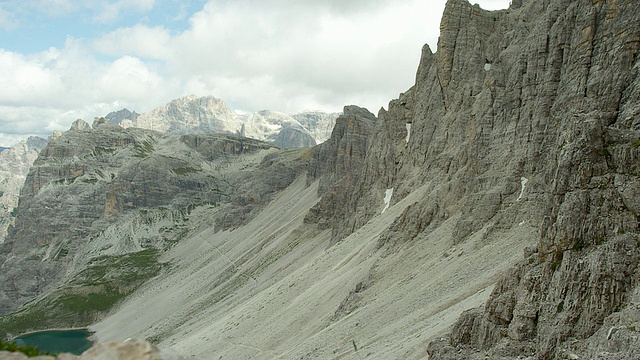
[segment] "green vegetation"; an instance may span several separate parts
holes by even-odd
[[[90,261],[87,268],[81,272],[77,274],[73,281],[74,284],[84,286],[89,285],[98,285],[115,281],[119,281],[134,282],[151,278],[160,271],[162,266],[157,261],[160,251],[157,249],[146,249],[141,251],[118,256],[103,256]]]
[[[631,144],[632,147],[635,148],[636,148],[640,147],[640,139],[633,141]]]
[[[0,339],[0,351],[18,352],[24,354],[29,357],[33,357],[43,355],[53,355],[47,352],[41,352],[38,348],[33,346],[29,346],[22,344],[19,345],[15,343]]]
[[[115,152],[116,150],[111,148],[107,148],[98,146],[97,147],[96,146],[92,152],[93,157],[94,156],[99,156],[105,154],[111,154]]]
[[[153,249],[146,249],[141,251],[117,256],[102,256],[91,261],[86,269],[76,275],[69,284],[56,290],[47,297],[28,304],[18,311],[0,318],[0,334],[11,333],[21,333],[50,328],[69,328],[88,325],[96,321],[106,314],[111,308],[147,280],[157,275],[164,266],[157,261],[161,250]]]
[[[177,175],[185,175],[191,173],[199,172],[202,171],[202,170],[190,167],[182,167],[178,168],[174,168],[172,171]]]
[[[555,271],[558,267],[559,266],[559,262],[555,261],[550,264],[550,267],[551,271]]]
[[[56,255],[55,254],[54,260],[58,260],[59,259],[67,256],[69,252],[69,250],[64,248],[61,248]]]
[[[150,141],[146,140],[139,144],[135,144],[134,147],[134,155],[135,157],[144,158],[148,157],[154,150],[154,146],[153,145]]]

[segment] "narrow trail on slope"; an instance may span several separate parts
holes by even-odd
[[[257,279],[252,276],[239,271],[239,267],[236,264],[227,254],[222,252],[217,246],[213,245],[210,241],[206,239],[201,235],[200,236],[201,240],[211,246],[214,250],[232,266],[234,272],[238,273],[238,275],[248,280],[250,279],[253,280],[254,284],[251,289],[253,290],[257,287],[258,283]]]

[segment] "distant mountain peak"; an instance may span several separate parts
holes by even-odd
[[[110,122],[108,123],[119,125],[125,120],[135,121],[140,114],[139,114],[134,111],[132,112],[126,108],[109,113],[104,117]]]
[[[113,123],[115,118],[119,119],[118,124],[125,128],[134,127],[149,129],[172,134],[209,133],[237,134],[247,137],[274,143],[281,147],[308,147],[324,141],[329,138],[336,119],[340,114],[328,114],[317,111],[308,111],[291,115],[282,112],[270,110],[263,110],[252,113],[231,110],[224,101],[213,96],[198,96],[191,94],[171,101],[164,105],[138,116],[130,116],[127,109],[120,110],[119,114],[111,113],[105,117]],[[285,133],[281,134],[284,129]]]

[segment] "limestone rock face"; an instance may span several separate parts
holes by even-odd
[[[120,110],[109,113],[105,117],[110,123],[116,125],[120,125],[123,121],[127,120],[132,122],[136,122],[135,121],[140,114],[139,114],[134,111],[132,112],[125,108]]]
[[[284,127],[278,134],[274,142],[275,145],[282,148],[303,147],[308,148],[317,144],[314,139],[308,132],[303,129],[298,129],[290,127]]]
[[[0,153],[0,243],[4,242],[8,229],[14,222],[16,213],[14,211],[18,205],[20,189],[25,180],[30,167],[37,157],[40,151],[46,146],[47,140],[37,137],[29,137],[29,138]]]
[[[211,96],[201,97],[191,95],[186,97],[174,100],[166,105],[139,116],[125,109],[109,114],[106,118],[112,123],[116,123],[126,128],[131,127],[137,127],[175,134],[204,133],[217,133],[236,134],[251,138],[274,143],[283,148],[296,147],[310,147],[327,139],[339,114],[331,114],[309,111],[291,115],[273,111],[265,110],[250,114],[234,112],[221,100]]]
[[[336,122],[336,119],[342,114],[338,113],[326,113],[318,111],[306,111],[290,115],[301,124],[306,129],[310,132],[317,143],[322,143],[329,139]]]
[[[129,124],[122,123],[126,127],[130,126],[177,134],[183,134],[199,132],[236,133],[240,126],[240,122],[236,120],[236,114],[231,110],[227,106],[223,101],[212,97],[196,97],[194,94],[186,97],[174,100],[170,102],[166,105],[155,109],[150,112],[142,114]]]
[[[506,231],[527,231],[538,246],[531,248],[520,265],[499,282],[485,308],[463,315],[445,346],[435,341],[430,348],[431,359],[533,355],[543,358],[562,357],[570,339],[585,340],[594,334],[613,313],[636,306],[629,303],[630,294],[637,290],[638,267],[637,164],[639,138],[638,55],[640,48],[640,13],[632,1],[518,1],[508,10],[488,12],[463,0],[449,0],[443,16],[437,54],[424,46],[415,85],[379,112],[375,126],[367,138],[363,161],[345,174],[339,170],[321,170],[325,179],[320,188],[323,198],[307,218],[322,223],[323,214],[341,214],[323,222],[332,226],[335,243],[421,186],[430,189],[427,195],[408,207],[380,237],[378,246],[390,255],[453,218],[453,245],[465,243],[472,236],[488,243],[499,240]]]
[[[167,271],[169,282],[158,276],[97,327],[116,340],[123,330],[211,357],[248,358],[256,357],[327,358],[345,357],[416,358],[473,359],[635,358],[640,351],[640,237],[638,160],[640,156],[640,12],[635,1],[518,0],[507,10],[488,12],[463,0],[448,0],[442,22],[437,54],[424,46],[414,85],[375,116],[365,109],[347,106],[328,140],[312,149],[272,150],[265,143],[221,135],[184,135],[179,138],[139,129],[79,128],[56,139],[42,152],[23,189],[14,232],[0,248],[0,313],[44,293],[52,301],[40,314],[69,305],[66,291],[81,283],[92,294],[122,289],[123,279],[149,279],[144,271],[104,271],[104,262],[138,264],[150,248],[168,252],[176,267]],[[261,111],[233,131],[246,135],[261,128],[278,133],[287,116]],[[282,189],[307,170],[308,179],[299,178],[261,214],[256,215],[277,189]],[[104,314],[83,314],[89,323]],[[186,242],[170,250],[170,244],[186,238]],[[210,344],[210,348],[194,349],[193,344]],[[137,322],[122,324],[134,313]]]
[[[538,210],[527,211],[526,220],[539,228],[537,248],[526,254],[525,261],[499,282],[484,308],[464,314],[454,328],[450,339],[430,345],[431,358],[514,357],[533,354],[538,358],[583,357],[582,341],[601,332],[600,328],[616,312],[638,312],[630,300],[638,285],[638,218],[633,194],[637,192],[637,167],[631,159],[637,158],[638,124],[638,53],[640,46],[639,12],[634,1],[578,1],[518,2],[508,11],[486,12],[464,1],[450,0],[445,10],[437,54],[433,55],[426,49],[418,73],[413,97],[420,98],[428,92],[432,100],[423,105],[421,114],[440,112],[442,121],[451,125],[438,137],[440,123],[430,121],[424,134],[435,134],[422,139],[430,142],[427,152],[437,150],[442,140],[458,142],[462,156],[447,160],[446,152],[437,159],[451,170],[468,172],[460,186],[462,217],[455,228],[459,240],[498,216],[504,219],[495,225],[506,226],[505,204],[513,204],[511,212],[518,212],[535,202]],[[596,346],[588,345],[589,357],[596,357]],[[614,320],[607,330],[620,325]]]
[[[164,353],[153,345],[143,340],[132,340],[124,342],[112,342],[96,345],[91,348],[78,357],[78,360],[96,360],[100,359],[107,360],[181,360],[187,358],[174,354]]]
[[[78,119],[72,123],[70,131],[71,130],[77,130],[75,131],[87,130],[91,128],[91,127],[88,123],[81,119]]]
[[[352,206],[357,205],[353,203],[358,194],[354,189],[354,178],[358,176],[358,172],[362,167],[368,148],[368,139],[375,125],[376,117],[367,110],[356,106],[346,106],[342,115],[338,118],[330,139],[314,149],[313,154],[313,165],[310,170],[310,180],[320,179],[319,192],[324,195],[322,199],[307,215],[306,221],[319,223],[320,228],[334,228],[334,239],[344,236],[346,232],[351,232],[357,226],[361,225],[361,218],[355,218]],[[337,225],[346,220],[353,222],[352,226],[345,230]]]
[[[274,143],[278,146],[283,148],[298,147],[311,147],[317,143],[310,132],[296,120],[292,117],[283,113],[274,111],[264,110],[252,114],[238,117],[242,124],[240,131],[241,135]]]

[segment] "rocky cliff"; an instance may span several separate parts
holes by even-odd
[[[5,151],[0,152],[0,243],[4,242],[8,229],[14,222],[16,214],[14,210],[17,209],[20,189],[25,180],[30,167],[37,157],[40,151],[46,146],[47,140],[37,137],[30,137],[26,140],[21,141]]]
[[[567,356],[594,357],[609,353],[633,357],[638,355],[636,301],[639,253],[637,164],[640,120],[639,85],[640,14],[634,1],[515,1],[509,10],[488,12],[463,0],[449,0],[443,16],[437,54],[425,46],[414,86],[389,104],[389,111],[381,110],[376,127],[369,137],[363,163],[345,177],[340,167],[323,177],[343,179],[329,188],[310,220],[331,218],[334,243],[362,226],[391,203],[401,201],[417,187],[427,185],[434,191],[408,207],[380,237],[379,245],[385,253],[397,253],[398,249],[438,229],[447,220],[455,218],[451,241],[458,246],[479,235],[486,243],[501,241],[509,231],[525,231],[538,245],[528,248],[521,263],[500,281],[484,307],[465,314],[456,325],[450,338],[431,344],[430,358],[511,357],[530,355],[545,359]]]
[[[136,127],[176,134],[201,133],[219,133],[236,134],[273,143],[282,148],[301,147],[310,147],[328,139],[338,114],[332,114],[309,111],[291,115],[278,112],[265,110],[250,114],[241,114],[233,111],[221,100],[211,96],[201,97],[190,95],[170,102],[166,105],[139,116],[134,113],[127,115],[128,110],[124,109],[118,112],[111,113],[106,117],[112,122],[118,120],[123,127]]]

